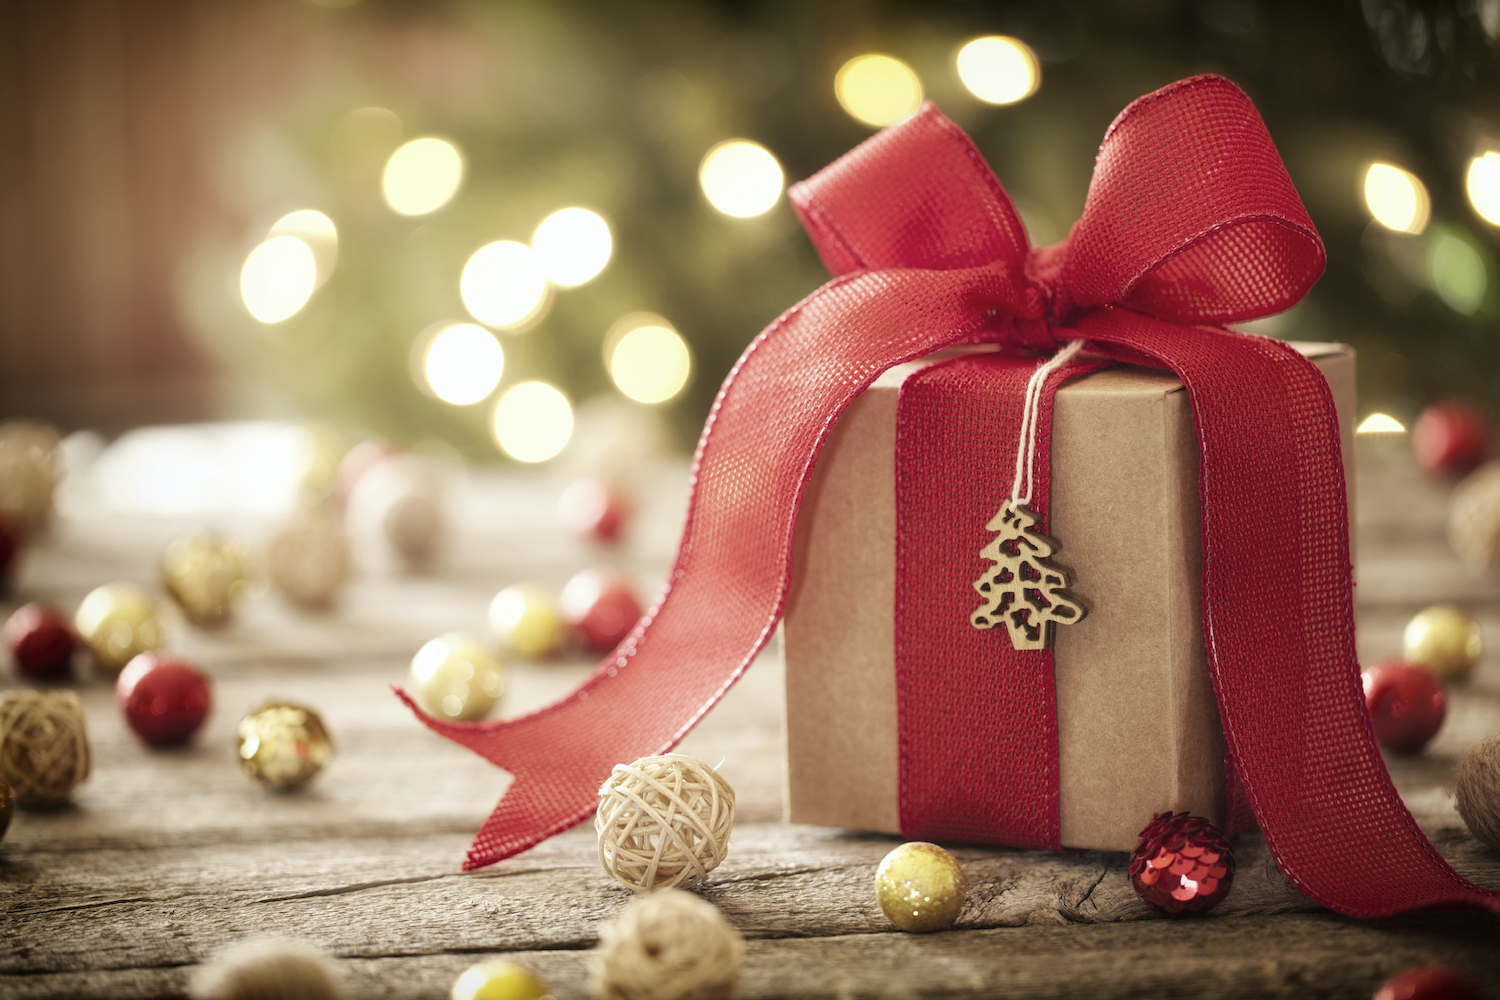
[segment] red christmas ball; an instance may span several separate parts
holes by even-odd
[[[27,603],[12,614],[4,626],[4,638],[10,650],[18,673],[32,680],[44,681],[60,679],[69,673],[74,652],[77,647],[77,637],[67,617],[53,607],[37,603]]]
[[[189,664],[155,652],[138,654],[121,673],[116,684],[116,702],[132,729],[149,746],[161,748],[179,746],[188,742],[200,728],[210,711],[212,699],[208,680],[198,669]]]
[[[582,571],[569,580],[559,595],[559,610],[563,618],[590,648],[600,651],[612,650],[634,627],[642,614],[641,606],[628,579],[619,571],[608,568],[595,568]]]
[[[614,483],[591,477],[585,477],[575,481],[566,488],[559,499],[558,512],[563,525],[576,534],[604,543],[612,543],[618,541],[631,512],[630,500],[625,491]]]
[[[1374,996],[1373,1000],[1483,1000],[1483,995],[1472,981],[1441,965],[1427,965],[1404,970],[1386,982]]]
[[[21,550],[21,540],[17,528],[8,516],[0,511],[0,594],[9,590],[15,566]]]
[[[1376,738],[1380,745],[1395,753],[1412,754],[1420,752],[1442,726],[1446,711],[1446,696],[1442,682],[1427,669],[1399,660],[1388,660],[1369,669],[1362,674],[1365,700]]]
[[[1411,440],[1415,456],[1424,469],[1433,473],[1456,476],[1465,474],[1483,462],[1489,453],[1489,428],[1484,414],[1470,404],[1455,399],[1432,404],[1420,414],[1413,428]]]
[[[1233,880],[1234,866],[1231,846],[1221,830],[1207,820],[1184,813],[1168,813],[1156,814],[1140,836],[1138,845],[1131,857],[1129,869],[1135,891],[1153,910],[1171,917],[1205,911],[1215,906],[1227,896]]]

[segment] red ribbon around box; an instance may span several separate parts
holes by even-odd
[[[1278,864],[1308,898],[1351,916],[1373,917],[1426,906],[1482,906],[1500,912],[1500,897],[1460,878],[1423,836],[1389,781],[1364,709],[1355,649],[1346,500],[1335,413],[1325,381],[1313,365],[1282,343],[1221,326],[1278,312],[1297,302],[1322,272],[1324,250],[1253,104],[1232,82],[1210,75],[1183,80],[1132,103],[1105,133],[1082,218],[1064,243],[1031,249],[1010,201],[966,135],[929,105],[862,144],[789,194],[835,279],[787,312],[752,342],[724,382],[708,418],[692,468],[688,517],[676,561],[660,598],[621,645],[566,699],[525,717],[502,722],[452,723],[417,713],[428,726],[510,771],[515,780],[476,837],[464,868],[482,868],[585,820],[613,765],[672,748],[753,661],[779,621],[789,584],[792,533],[806,477],[841,410],[885,369],[956,343],[999,342],[1012,354],[1048,355],[1068,340],[1084,338],[1094,354],[1174,371],[1188,391],[1200,445],[1204,638],[1232,767]],[[988,751],[963,732],[946,726],[930,740],[976,760]],[[944,600],[965,623],[976,598],[968,587]],[[997,505],[1009,481],[994,483]]]

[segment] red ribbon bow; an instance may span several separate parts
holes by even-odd
[[[1064,243],[1032,250],[1008,198],[967,137],[930,106],[867,141],[789,194],[835,279],[787,312],[752,342],[720,388],[694,458],[688,519],[674,568],[657,603],[591,677],[565,699],[529,716],[505,722],[455,723],[430,718],[399,692],[425,724],[513,773],[515,780],[475,839],[464,868],[481,868],[585,820],[613,765],[673,747],[753,661],[779,620],[789,585],[792,533],[804,482],[842,408],[886,369],[955,343],[993,341],[1042,353],[1079,336],[1108,357],[1173,370],[1189,393],[1201,447],[1204,636],[1228,748],[1248,802],[1283,870],[1311,900],[1361,918],[1444,904],[1500,907],[1500,897],[1467,883],[1430,847],[1394,790],[1370,733],[1354,650],[1347,512],[1336,419],[1326,383],[1315,367],[1281,342],[1211,327],[1281,311],[1298,301],[1323,270],[1324,249],[1250,100],[1227,79],[1200,75],[1137,100],[1112,123],[1100,148],[1084,214]]]

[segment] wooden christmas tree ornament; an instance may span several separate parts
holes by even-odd
[[[725,858],[734,818],[734,791],[722,777],[703,761],[682,754],[642,758],[629,765],[617,765],[599,791],[600,800],[595,820],[600,864],[622,885],[639,892],[678,886],[690,880],[701,880]]]
[[[633,900],[614,920],[601,927],[599,944],[590,957],[591,985],[594,995],[602,1000],[727,1000],[735,995],[745,950],[741,935],[710,902],[682,890],[666,890]]]
[[[70,691],[46,692],[28,689],[15,689],[0,695],[0,779],[9,784],[18,804],[24,807],[50,807],[66,802],[76,786],[89,775],[91,758],[83,714],[76,695]]]
[[[974,612],[970,620],[976,628],[988,629],[1004,623],[1015,649],[1042,649],[1053,645],[1055,624],[1073,624],[1085,618],[1088,609],[1066,590],[1070,583],[1068,574],[1048,561],[1058,548],[1055,541],[1033,529],[1039,516],[1028,508],[1008,500],[985,527],[999,533],[979,554],[996,564],[972,585],[986,600],[986,604]]]

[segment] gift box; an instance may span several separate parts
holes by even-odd
[[[1179,379],[1163,370],[1122,364],[1070,379],[1057,391],[1052,414],[1050,534],[1063,541],[1054,562],[1067,569],[1089,612],[1078,624],[1057,630],[1054,648],[1061,843],[1071,848],[1130,850],[1155,812],[1186,811],[1225,824],[1225,743],[1205,653],[1199,589],[1201,570],[1198,445],[1188,398]],[[793,577],[782,629],[787,708],[787,818],[794,822],[900,834],[899,741],[893,619],[897,536],[894,457],[898,395],[906,378],[941,355],[889,370],[844,411],[825,444],[803,499],[795,531]],[[1338,412],[1347,483],[1351,483],[1355,353],[1343,344],[1294,344],[1323,371]],[[974,563],[974,577],[982,568],[973,552],[953,555]],[[983,434],[975,434],[974,447],[993,447]],[[995,483],[996,504],[1011,484]]]

